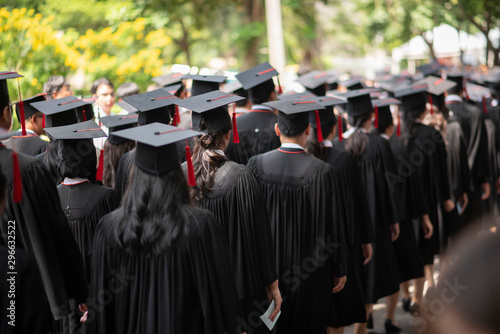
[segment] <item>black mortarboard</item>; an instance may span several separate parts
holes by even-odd
[[[427,91],[429,95],[429,103],[436,106],[440,109],[445,103],[445,98],[444,93],[456,86],[456,84],[454,81],[446,80],[445,79],[433,76],[427,76],[427,77],[415,83],[416,84],[421,84],[426,83],[428,86]]]
[[[264,103],[264,105],[270,107],[279,111],[278,116],[278,125],[280,132],[286,136],[290,136],[290,137],[298,135],[305,131],[309,123],[309,112],[312,111],[325,109],[323,106],[313,101],[298,99],[286,99],[284,100],[275,101]]]
[[[250,95],[252,99],[259,98],[264,98],[268,96],[275,88],[272,78],[280,74],[267,62],[266,62],[246,71],[240,73],[235,76],[241,82],[244,89],[249,91]]]
[[[312,71],[303,75],[298,78],[298,82],[303,86],[309,91],[314,94],[318,96],[323,96],[326,94],[328,83],[327,85],[328,80],[336,76],[326,71]]]
[[[23,100],[24,106],[24,117],[26,120],[28,119],[39,111],[30,105],[35,102],[45,101],[45,95],[41,94]],[[16,107],[16,113],[18,120],[22,120],[21,119],[19,111],[19,102],[15,103]]]
[[[491,98],[492,96],[492,90],[489,88],[479,85],[468,82],[466,82],[466,90],[469,96],[469,100],[476,102],[482,102],[483,97],[487,98]]]
[[[364,89],[355,90],[342,93],[335,93],[335,96],[347,99],[348,102],[346,110],[349,116],[354,117],[358,117],[364,115],[373,111],[373,107],[371,102],[371,98],[370,94],[381,90],[374,88],[366,88]]]
[[[182,73],[171,73],[167,74],[152,78],[152,80],[160,86],[162,86],[163,87],[183,82],[182,81],[182,77],[185,75]]]
[[[143,125],[158,122],[166,124],[170,124],[171,116],[175,109],[175,105],[178,105],[181,100],[174,95],[167,92],[163,89],[159,89],[151,91],[122,98],[127,103],[138,109],[138,121],[139,125]]]
[[[122,100],[122,101],[117,102],[117,105],[121,108],[126,111],[130,114],[131,113],[136,113],[138,112],[137,108],[136,108],[128,103]]]
[[[399,105],[402,103],[398,99],[392,98],[388,98],[386,99],[373,99],[372,104],[375,110],[375,120],[374,122],[375,128],[378,128],[378,123],[380,122],[385,123],[389,122],[390,124],[392,121],[392,114],[390,108],[391,105]]]
[[[7,79],[11,79],[15,78],[24,77],[16,72],[7,71],[3,71],[1,72],[0,73],[0,101],[7,100],[9,99],[9,96],[7,83]]]
[[[176,83],[178,84],[169,85],[162,88],[164,90],[173,95],[179,96],[182,92],[184,88],[183,84],[181,83]]]
[[[70,96],[59,99],[37,102],[30,104],[36,109],[46,115],[46,127],[55,127],[73,124],[78,122],[77,108],[81,110],[83,106],[90,106],[90,104],[74,96]]]
[[[109,129],[108,138],[107,140],[112,144],[117,145],[126,142],[126,140],[120,137],[115,136],[114,132],[118,131],[123,130],[137,126],[138,122],[138,114],[133,114],[129,115],[115,115],[98,118],[100,122]]]
[[[179,102],[179,105],[192,111],[192,126],[195,131],[200,131],[201,122],[204,121],[206,133],[213,134],[232,126],[231,125],[231,119],[227,107],[228,104],[244,99],[237,95],[225,93],[217,90],[183,100]],[[233,128],[233,138],[236,143],[237,132]],[[233,127],[235,122],[233,120]]]
[[[462,91],[464,87],[464,74],[462,73],[447,73],[446,76],[447,80],[452,81],[456,83],[456,89]]]
[[[345,100],[328,96],[323,96],[312,99],[317,103],[325,107],[325,109],[312,112],[309,112],[309,123],[315,127],[318,134],[318,141],[320,142],[323,140],[320,140],[323,136],[327,131],[327,128],[336,125],[337,119],[333,110],[333,107],[337,105],[345,104],[348,102]],[[318,129],[318,123],[320,123],[321,131],[321,138],[320,137]]]
[[[436,74],[439,75],[439,71],[443,66],[438,62],[435,61],[429,64],[425,64],[418,67],[417,66],[417,70],[421,72],[424,76],[424,77],[430,75]]]
[[[195,96],[210,92],[212,91],[219,90],[220,84],[226,80],[227,76],[203,75],[196,75],[188,74],[181,78],[184,79],[192,79],[191,96]]]
[[[488,76],[483,78],[484,83],[492,90],[496,93],[497,96],[495,97],[500,98],[500,75],[490,75]]]
[[[378,86],[389,93],[389,95],[393,96],[395,91],[398,90],[405,88],[410,86],[412,81],[409,78],[405,77],[400,76],[396,77],[393,77],[387,80],[381,81],[378,84]]]
[[[403,109],[407,111],[415,111],[419,112],[425,110],[426,106],[427,98],[427,92],[428,86],[425,82],[421,84],[417,84],[410,87],[399,90],[395,92],[395,97],[401,100]]]
[[[53,127],[49,127],[45,128],[46,133],[55,140],[71,140],[90,139],[102,137],[106,137],[106,133],[97,125],[95,121],[89,119],[89,121],[62,126]]]
[[[278,98],[279,100],[292,99],[316,99],[318,96],[311,92],[307,91],[305,92],[300,93],[294,92],[290,92],[279,95]]]
[[[129,140],[137,141],[137,146],[135,158],[135,163],[140,169],[146,173],[154,175],[160,175],[166,173],[179,166],[179,161],[176,143],[203,134],[196,132],[182,129],[160,123],[154,123],[143,126],[116,132],[115,135]]]
[[[362,78],[361,78],[355,77],[357,78],[353,78],[339,82],[338,81],[338,85],[342,86],[348,89],[349,90],[359,90],[364,88],[364,87],[362,83]]]

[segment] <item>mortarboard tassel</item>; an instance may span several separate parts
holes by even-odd
[[[469,100],[470,100],[468,92],[466,86],[467,81],[466,81],[464,77],[463,86],[464,94],[466,99]]]
[[[376,104],[374,108],[375,110],[375,115],[374,126],[377,130],[379,126],[379,112],[378,107]]]
[[[278,74],[276,77],[277,78],[278,88],[278,93],[279,95],[283,94],[282,88],[280,83],[279,76]]]
[[[17,79],[19,95],[19,103],[18,101],[19,113],[20,119],[19,120],[21,124],[22,134],[22,136],[26,136],[27,134],[26,128],[25,119],[24,102],[22,100],[20,87],[19,76]]]
[[[45,128],[46,126],[46,121],[45,114],[43,114],[42,123],[42,128]]]
[[[428,96],[430,107],[430,114],[433,115],[434,115],[433,104],[433,102],[431,94],[428,95]]]
[[[172,123],[173,126],[178,126],[179,122],[180,124],[179,110],[177,105],[175,105],[175,111]]]
[[[342,141],[343,139],[342,122],[341,115],[338,115],[338,135],[339,141]]]
[[[87,121],[86,112],[83,106],[82,107],[82,118],[83,122]]]
[[[22,178],[20,170],[18,158],[18,154],[14,151],[12,151],[12,155],[13,177],[13,199],[14,203],[20,203],[22,200]]]
[[[238,131],[237,129],[236,114],[234,111],[232,114],[232,118],[233,136],[233,142],[236,143],[240,143]]]
[[[103,175],[103,165],[104,151],[102,148],[100,151],[100,155],[99,159],[98,168],[96,172],[96,177],[95,175],[96,181],[102,181]]]
[[[398,112],[397,117],[398,122],[397,127],[397,136],[400,137],[401,133],[401,122],[400,115]]]
[[[489,112],[487,110],[487,103],[485,95],[484,97],[483,95],[482,100],[483,112],[485,113]]]
[[[316,110],[315,111],[316,126],[318,141],[320,143],[324,141],[322,132],[320,119],[319,112],[320,111]]]
[[[186,145],[185,148],[186,159],[188,170],[188,185],[193,187],[196,186],[196,182],[193,165],[190,149],[189,145]]]

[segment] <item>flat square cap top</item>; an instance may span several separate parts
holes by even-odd
[[[138,114],[134,114],[130,115],[115,115],[107,116],[99,118],[99,121],[105,126],[110,129],[135,124],[138,122]]]
[[[191,74],[187,74],[182,77],[182,79],[191,79],[194,81],[201,81],[205,82],[222,83],[226,80],[227,76],[207,75]]]
[[[418,67],[417,68],[418,72],[419,71],[425,76],[431,75],[439,72],[440,69],[444,67],[438,62],[435,61],[429,64],[425,64]]]
[[[416,84],[421,84],[425,83],[428,85],[427,92],[434,95],[438,96],[443,94],[450,89],[456,86],[457,84],[456,82],[444,79],[434,76],[427,76],[427,77],[415,83]]]
[[[193,111],[197,113],[203,113],[229,104],[238,101],[243,100],[244,98],[234,94],[225,93],[217,90],[199,95],[188,98],[189,99],[180,100],[178,104],[182,107]]]
[[[181,100],[177,97],[167,92],[163,89],[159,89],[135,95],[124,97],[123,100],[134,107],[140,112],[147,112],[153,110],[155,110],[175,104],[178,105]]]
[[[45,128],[45,130],[53,139],[58,140],[68,140],[89,139],[102,137],[106,137],[105,132],[92,120],[88,121],[69,125],[49,128]]]
[[[89,103],[82,100],[74,96],[70,96],[59,99],[36,102],[32,103],[31,106],[46,115],[49,116],[56,114],[61,113],[65,111],[70,110],[89,105]]]
[[[380,108],[385,107],[392,105],[400,105],[401,103],[402,102],[397,99],[393,98],[389,98],[385,99],[372,99],[372,104],[374,107],[376,106]]]
[[[329,72],[325,71],[312,71],[303,75],[298,78],[298,82],[303,86],[309,89],[314,89],[329,82],[330,79],[334,79],[337,77],[336,76]]]
[[[24,76],[16,72],[10,71],[1,71],[0,74],[0,80],[12,79],[20,77],[22,77]]]
[[[182,82],[182,77],[185,75],[182,73],[171,73],[167,74],[152,78],[152,80],[156,83],[161,86],[166,86]]]
[[[280,74],[267,62],[261,64],[256,66],[253,68],[246,71],[240,73],[235,76],[241,83],[244,89],[247,90],[260,84],[272,79],[275,75],[276,76]]]
[[[201,133],[189,130],[179,128],[161,123],[153,123],[149,124],[112,133],[117,136],[153,147],[160,147],[169,145],[187,139],[197,136],[202,135]]]
[[[136,113],[138,111],[137,108],[134,107],[128,103],[124,101],[120,101],[116,103],[118,106],[129,113]]]
[[[403,97],[427,91],[428,87],[427,83],[423,83],[419,84],[416,84],[409,87],[398,90],[395,93],[395,97]]]
[[[270,107],[279,111],[287,115],[292,115],[300,113],[305,113],[310,111],[321,110],[326,108],[320,104],[315,102],[311,100],[295,99],[286,99],[284,100],[275,101],[264,103],[263,105]]]

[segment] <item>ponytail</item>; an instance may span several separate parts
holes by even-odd
[[[350,137],[346,139],[345,150],[357,158],[361,156],[367,148],[369,141],[368,136],[357,129]],[[348,120],[351,126],[359,128],[363,126],[364,123],[368,121],[371,117],[371,113],[369,113],[364,115],[355,117],[349,116]]]

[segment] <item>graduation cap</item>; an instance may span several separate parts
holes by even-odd
[[[45,128],[46,133],[57,143],[58,155],[60,160],[59,171],[62,176],[73,178],[77,177],[88,178],[93,182],[96,171],[96,153],[92,138],[106,137],[105,132],[92,120],[89,121],[63,126]]]
[[[356,90],[340,93],[335,93],[335,97],[339,97],[347,100],[348,104],[346,110],[349,116],[354,117],[358,117],[364,115],[373,111],[373,107],[371,102],[371,98],[370,94],[381,91],[380,89],[372,88],[365,88],[363,89]]]
[[[409,111],[417,111],[419,112],[425,109],[425,107],[427,100],[426,92],[428,88],[427,83],[420,83],[422,84],[417,84],[410,87],[399,90],[395,92],[395,96],[401,100],[402,104],[404,110]]]
[[[176,83],[178,84],[169,85],[162,88],[164,90],[173,95],[179,96],[182,92],[184,89],[184,85],[181,83]]]
[[[159,89],[151,91],[122,98],[127,103],[138,109],[138,122],[140,126],[147,124],[158,122],[166,124],[169,124],[172,117],[176,110],[175,105],[177,105],[181,100],[174,95],[167,92],[163,89]]]
[[[451,81],[455,83],[456,83],[456,89],[460,91],[462,91],[464,88],[464,77],[465,77],[464,73],[447,73],[446,76],[447,80]]]
[[[338,89],[338,80],[339,76],[338,75],[334,73],[329,73],[331,74],[330,78],[328,78],[326,82],[327,90],[328,91],[334,90]]]
[[[362,83],[362,78],[356,77],[357,78],[353,78],[339,82],[338,81],[338,85],[342,86],[348,89],[349,90],[356,90],[363,89],[364,87]]]
[[[30,105],[35,102],[45,101],[45,96],[44,94],[40,94],[23,100],[24,106],[24,119],[26,120],[28,119],[38,112],[40,112],[39,111]],[[15,107],[17,117],[20,122],[21,120],[19,102],[15,103],[16,109]]]
[[[160,123],[154,123],[143,126],[115,132],[114,134],[128,140],[137,141],[137,145],[135,159],[135,164],[143,171],[152,175],[161,175],[179,166],[179,162],[176,143],[202,134],[198,132],[182,129]],[[195,180],[189,145],[185,145],[188,168],[188,182],[190,186],[195,186]]]
[[[483,98],[483,97],[490,98],[494,95],[491,89],[483,86],[481,85],[475,84],[468,82],[466,82],[466,89],[468,93],[469,97],[470,100],[476,102],[481,102]]]
[[[427,77],[415,83],[418,84],[426,83],[428,86],[428,90],[427,88],[429,102],[431,105],[435,105],[439,108],[445,104],[445,98],[444,93],[453,88],[457,85],[454,81],[452,81],[437,77],[433,76],[427,76]]]
[[[264,103],[264,105],[275,109],[279,111],[278,116],[278,126],[280,131],[286,136],[295,136],[305,131],[309,123],[309,112],[312,111],[316,113],[315,118],[317,124],[320,124],[319,114],[319,110],[323,110],[326,108],[312,100],[294,99],[286,99],[284,100],[275,101]],[[323,141],[322,133],[318,130],[318,141],[321,142]]]
[[[425,64],[418,67],[417,66],[417,70],[421,72],[424,76],[424,77],[427,76],[434,74],[439,74],[439,70],[444,67],[439,63],[440,62],[435,61],[429,64]]]
[[[500,75],[490,75],[488,76],[483,78],[484,84],[486,85],[497,94],[497,97],[500,97]]]
[[[374,107],[375,112],[375,116],[374,127],[378,129],[379,127],[379,122],[384,123],[392,123],[392,114],[390,108],[391,105],[399,105],[402,103],[398,99],[392,98],[388,98],[386,99],[373,99],[372,104]],[[399,122],[398,127],[399,129]]]
[[[78,122],[77,110],[80,109],[80,112],[86,105],[85,113],[86,115],[87,109],[91,109],[91,105],[85,101],[81,100],[74,96],[70,96],[59,99],[35,102],[30,105],[45,115],[46,123],[46,127],[55,127],[73,124]]]
[[[262,98],[267,97],[276,88],[272,79],[275,75],[278,78],[279,94],[282,94],[278,76],[279,74],[267,61],[250,69],[246,71],[240,73],[236,75],[236,78],[242,83],[243,89],[248,90],[251,97],[254,98]]]
[[[21,124],[22,132],[22,137],[27,135],[25,122],[24,107],[24,103],[22,100],[20,87],[19,78],[24,77],[17,72],[7,71],[2,71],[0,74],[0,101],[5,101],[5,105],[9,104],[10,100],[8,89],[7,80],[17,78],[17,82],[19,94],[19,100],[18,104],[19,110],[19,114],[18,118]]]
[[[170,73],[168,74],[155,77],[151,79],[160,86],[164,87],[167,86],[179,83],[182,83],[182,77],[185,75],[182,73]]]
[[[323,137],[323,133],[326,133],[328,127],[336,125],[337,121],[333,108],[334,106],[339,105],[345,104],[348,102],[342,99],[328,96],[322,96],[310,100],[312,100],[326,108],[325,109],[312,112],[309,112],[309,123],[314,127],[315,127],[318,134],[318,141],[320,141],[320,131],[321,133],[321,137]],[[320,127],[318,131],[318,124],[320,124]]]
[[[227,76],[203,75],[198,75],[188,74],[184,76],[183,75],[182,79],[192,79],[191,96],[195,96],[210,92],[212,91],[219,90],[220,84],[226,80]]]
[[[121,144],[126,142],[126,140],[120,137],[115,136],[114,132],[138,126],[138,114],[132,114],[130,115],[117,115],[107,116],[99,118],[100,122],[109,129],[109,133],[107,141],[115,145]]]
[[[316,99],[318,96],[311,92],[307,91],[305,92],[300,93],[296,92],[289,92],[278,96],[278,100],[293,99]]]
[[[244,98],[244,100],[237,101],[236,104],[238,106],[244,106],[249,97],[248,91],[244,89],[242,85],[238,80],[235,80],[231,82],[226,84],[225,83],[221,90],[222,91],[226,93],[231,93],[239,96]]]
[[[208,132],[208,134],[213,134],[232,126],[231,125],[231,119],[227,107],[228,104],[245,99],[237,95],[225,93],[217,90],[185,99],[180,101],[179,105],[192,111],[192,126],[195,131],[200,131],[201,122],[203,121],[205,126],[204,132]],[[234,143],[239,143],[239,138],[236,123],[236,115],[233,111],[232,119],[233,139]]]
[[[411,85],[412,81],[409,78],[401,76],[397,76],[399,77],[391,77],[393,78],[386,80],[378,82],[378,86],[389,93],[389,95],[394,96],[394,92],[401,89],[405,88]]]
[[[117,105],[121,108],[126,111],[130,114],[132,113],[136,113],[138,112],[137,108],[134,107],[128,103],[122,100],[122,101],[117,102]]]
[[[336,77],[330,73],[326,71],[312,71],[308,73],[303,75],[298,78],[298,82],[303,86],[310,92],[318,96],[325,96],[327,89],[327,83],[329,78]]]

